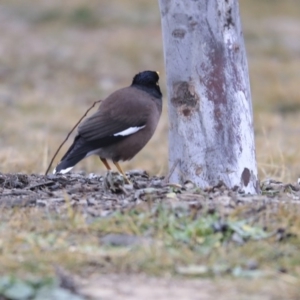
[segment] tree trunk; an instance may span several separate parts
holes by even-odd
[[[180,183],[190,180],[203,188],[215,185],[222,182],[230,188],[238,187],[245,192],[254,194],[259,192],[255,154],[255,147],[253,127],[253,118],[247,62],[239,14],[238,0],[159,0],[162,20],[162,25],[169,105],[169,163],[170,167],[179,162],[171,177],[171,181]]]

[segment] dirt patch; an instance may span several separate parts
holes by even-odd
[[[82,288],[81,292],[92,299],[101,299],[105,300],[112,299],[121,300],[133,299],[156,300],[212,300],[216,299],[221,300],[228,300],[237,299],[250,300],[263,299],[268,300],[283,299],[298,299],[297,288],[286,281],[286,278],[282,277],[282,281],[268,280],[262,283],[257,280],[248,281],[242,280],[236,280],[234,281],[217,279],[217,280],[191,278],[187,279],[179,278],[175,279],[167,278],[156,278],[143,275],[136,276],[118,275],[108,275],[104,276],[95,276],[89,279],[84,288]]]

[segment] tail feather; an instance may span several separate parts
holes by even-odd
[[[59,173],[64,174],[68,172],[80,161],[84,158],[85,158],[88,152],[92,150],[88,146],[80,136],[76,136],[75,140],[66,153],[62,158],[60,162],[57,166],[53,171],[53,174],[57,174]]]

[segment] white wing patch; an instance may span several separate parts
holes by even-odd
[[[58,172],[57,173],[55,168],[53,171],[53,174],[65,174],[69,172],[73,167],[68,167],[70,168],[63,169]]]
[[[130,135],[137,132],[138,131],[144,128],[145,126],[146,125],[139,127],[132,127],[128,128],[125,130],[118,133],[114,134],[114,136],[125,136]]]

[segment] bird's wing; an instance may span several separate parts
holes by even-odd
[[[151,105],[153,105],[153,101],[151,101],[151,96],[149,96],[144,92],[132,87],[128,87],[117,91],[104,100],[101,104],[98,111],[84,121],[78,128],[78,134],[86,140],[86,141],[91,142],[102,139],[106,139],[110,137],[119,137],[129,135],[143,128],[146,124],[147,119],[151,109]]]

